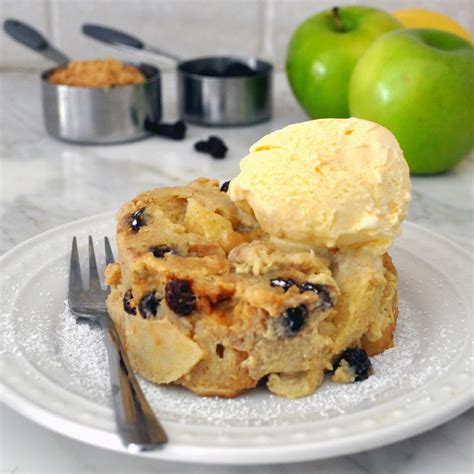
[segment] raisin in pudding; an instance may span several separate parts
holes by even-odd
[[[117,241],[119,260],[107,268],[106,274],[111,290],[108,300],[108,307],[134,369],[151,382],[179,384],[203,396],[234,397],[264,381],[271,392],[287,398],[298,398],[312,393],[322,382],[325,372],[333,371],[332,381],[345,383],[364,380],[373,372],[368,357],[392,346],[397,314],[397,276],[387,249],[406,213],[409,195],[409,180],[401,152],[391,134],[377,125],[354,119],[306,122],[276,132],[261,140],[275,138],[253,146],[250,155],[241,162],[241,173],[228,184],[201,178],[185,186],[156,189],[141,194],[121,208],[118,214]],[[331,172],[336,180],[328,191],[334,195],[324,199],[321,187],[331,181]],[[343,173],[356,175],[351,186],[343,186]],[[379,185],[396,195],[381,199]],[[360,164],[348,150],[352,146],[360,155]],[[364,203],[357,195],[358,186],[362,188]],[[352,208],[345,194],[353,194]],[[332,143],[323,149],[325,138]],[[384,159],[390,172],[383,170]],[[305,191],[309,202],[302,200]]]

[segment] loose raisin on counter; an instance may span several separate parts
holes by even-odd
[[[303,327],[306,321],[308,315],[308,311],[305,305],[299,305],[299,306],[288,309],[284,311],[280,317],[285,328],[286,336],[295,336]]]
[[[334,301],[331,296],[329,288],[325,285],[319,284],[317,283],[305,282],[299,285],[300,292],[302,293],[306,291],[312,291],[318,294],[320,301],[319,305],[323,310],[328,309],[334,306]]]
[[[146,225],[146,220],[144,215],[145,207],[142,207],[142,208],[136,211],[132,214],[130,215],[129,219],[129,223],[131,228],[134,233],[138,232],[142,226]]]
[[[224,159],[228,149],[223,140],[216,136],[209,136],[207,140],[202,140],[195,143],[194,147],[197,152],[209,153],[213,158],[220,159]]]
[[[291,279],[275,278],[270,280],[270,283],[272,287],[276,287],[281,288],[286,292],[290,287],[295,285],[296,283]]]
[[[372,371],[372,365],[370,360],[365,350],[358,348],[351,348],[344,351],[339,359],[335,365],[335,369],[339,366],[342,360],[345,360],[355,373],[355,381],[357,382],[365,380],[371,375]]]
[[[168,246],[164,245],[159,245],[161,246],[155,246],[150,248],[153,254],[156,258],[164,258],[165,255],[168,254],[176,255],[176,250]]]
[[[141,316],[146,319],[156,316],[161,300],[156,297],[155,293],[150,293],[143,296],[140,301],[138,306]]]
[[[167,282],[165,289],[165,298],[168,305],[172,311],[181,316],[189,316],[195,309],[196,299],[193,293],[190,281],[182,279],[177,279]]]
[[[180,120],[174,123],[163,123],[165,122],[157,123],[153,122],[146,118],[145,125],[145,129],[151,132],[161,136],[175,140],[181,140],[185,138],[186,132],[187,127],[184,121]]]
[[[128,289],[124,294],[123,301],[123,307],[125,312],[132,315],[136,315],[136,308],[131,305],[131,299],[133,299],[132,289]]]

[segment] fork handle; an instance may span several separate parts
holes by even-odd
[[[153,449],[167,442],[168,438],[146,399],[138,383],[113,322],[107,312],[100,320],[103,326],[111,376],[112,396],[115,412],[116,424],[123,444],[128,448],[135,451],[141,451]]]

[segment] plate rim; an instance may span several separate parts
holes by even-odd
[[[427,411],[416,417],[362,433],[345,434],[343,438],[331,438],[327,440],[308,440],[288,445],[283,449],[279,446],[272,445],[238,446],[234,448],[218,445],[213,447],[182,443],[171,443],[162,449],[147,453],[131,453],[124,448],[113,433],[97,428],[84,425],[77,421],[65,420],[64,417],[36,404],[7,386],[0,376],[0,400],[16,412],[36,423],[61,435],[98,447],[129,454],[158,459],[171,460],[181,462],[193,462],[213,464],[263,464],[275,462],[286,463],[326,458],[344,454],[349,454],[386,445],[422,433],[451,419],[474,405],[474,388],[445,400],[432,412]],[[81,227],[98,219],[112,219],[116,211],[109,211],[97,215],[85,217],[47,230],[20,243],[0,256],[0,271],[9,260],[22,253],[25,248],[50,236],[77,226]],[[404,225],[444,243],[472,262],[474,257],[460,245],[441,235],[415,223],[406,220]],[[468,301],[470,309],[472,313],[472,302]]]
[[[337,442],[333,439],[323,442],[308,441],[308,442],[290,445],[275,455],[276,446],[256,446],[252,448],[242,447],[233,448],[225,447],[197,447],[192,444],[169,444],[165,448],[150,452],[129,452],[121,445],[113,440],[113,434],[95,428],[87,427],[79,423],[67,420],[36,405],[31,401],[22,399],[19,405],[17,395],[10,396],[0,380],[0,386],[3,392],[0,401],[18,414],[39,425],[69,439],[111,451],[133,456],[186,463],[236,465],[258,465],[276,463],[289,463],[331,458],[342,455],[347,455],[379,448],[417,435],[434,428],[450,420],[471,408],[474,402],[472,393],[467,393],[459,399],[455,398],[436,410],[438,416],[434,417],[427,411],[420,417],[360,435],[355,433]],[[65,430],[64,425],[77,431]]]

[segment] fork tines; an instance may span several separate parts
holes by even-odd
[[[98,298],[103,299],[104,290],[102,288],[95,253],[92,235],[88,237],[89,267],[89,286],[88,291],[84,289],[79,258],[77,239],[74,235],[72,242],[69,277],[69,287],[68,298],[71,309],[80,301],[83,301],[85,294],[90,299]],[[108,237],[104,237],[105,259],[107,265],[114,262],[114,258]]]

